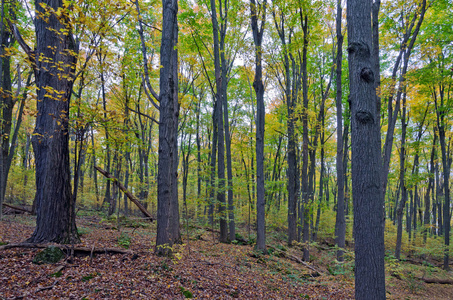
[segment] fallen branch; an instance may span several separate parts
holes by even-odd
[[[38,288],[39,289],[36,289],[35,293],[37,293],[44,290],[52,289],[58,282],[58,280],[56,280],[52,285]]]
[[[122,190],[126,195],[140,210],[151,222],[153,221],[153,217],[152,216],[147,210],[139,201],[139,200],[132,195],[118,180],[118,179],[106,171],[95,165],[95,169],[101,173],[103,175],[108,178],[113,180],[114,184],[116,184],[120,190]]]
[[[97,248],[91,247],[93,248],[83,247],[74,247],[74,253],[82,254],[87,255],[91,255],[95,253],[100,254],[133,254],[132,250],[119,249],[115,248]],[[21,243],[16,244],[9,244],[0,246],[0,250],[4,250],[14,248],[46,248],[49,246],[54,246],[59,248],[62,250],[67,250],[71,249],[66,245],[46,244]]]
[[[15,210],[27,213],[32,214],[32,211],[19,207],[12,205],[4,203],[3,202],[3,206],[10,208],[14,210]]]
[[[324,273],[317,269],[305,262],[301,259],[286,252],[272,246],[267,246],[267,247],[272,249],[276,252],[280,253],[283,256],[289,259],[301,264],[306,267],[320,274],[321,275]]]
[[[417,278],[429,284],[433,283],[438,284],[453,284],[453,280],[451,279],[446,279],[428,278],[419,278],[421,277]]]
[[[218,230],[207,227],[195,226],[191,226],[198,229],[204,230],[218,234],[220,234],[220,231]],[[248,245],[249,243],[249,241],[239,237],[238,239],[237,235],[235,239],[238,242],[243,243],[241,244]]]

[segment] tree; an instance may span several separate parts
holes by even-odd
[[[178,38],[178,25],[177,18],[178,4],[177,0],[162,0],[162,31],[160,53],[160,91],[158,96],[150,84],[147,52],[143,29],[143,24],[138,0],[135,3],[139,24],[139,33],[141,42],[144,67],[143,85],[149,100],[159,111],[159,132],[157,190],[157,223],[156,254],[161,255],[171,255],[171,248],[174,243],[180,243],[178,188],[177,174],[178,162],[178,151],[177,142],[179,109],[178,94],[178,54],[177,50]]]
[[[256,248],[261,251],[266,252],[265,235],[265,196],[264,173],[264,142],[265,120],[264,91],[264,86],[262,78],[262,44],[265,22],[267,1],[265,0],[261,3],[254,0],[250,0],[251,18],[251,24],[255,46],[255,76],[253,86],[256,94],[257,102],[256,133],[256,140],[257,188],[257,239]],[[258,24],[259,17],[261,20],[261,24]]]
[[[178,79],[177,72],[178,64],[177,49],[176,51],[178,29],[177,20],[177,11],[178,9],[177,0],[162,0],[163,13],[162,26],[162,39],[160,53],[161,66],[160,73],[160,88],[159,101],[160,105],[159,130],[158,185],[158,201],[157,224],[156,251],[159,254],[168,254],[172,252],[167,249],[180,240],[179,227],[179,217],[177,187],[177,162],[178,160],[177,137],[179,106],[178,99]]]
[[[381,195],[380,174],[381,165],[380,152],[380,137],[379,124],[377,120],[375,81],[372,52],[371,7],[371,1],[347,0],[348,56],[349,67],[351,112],[352,189],[354,206],[355,263],[355,299],[386,299],[385,290],[384,249],[384,218],[383,203]]]
[[[223,106],[225,93],[222,91],[226,85],[223,76],[220,63],[220,54],[219,29],[216,9],[215,0],[210,0],[211,10],[211,15],[213,30],[214,61],[215,73],[215,82],[216,90],[214,95],[216,104],[215,105],[216,111],[214,120],[217,124],[217,153],[218,157],[217,161],[218,183],[218,187],[217,198],[219,207],[220,227],[220,242],[227,242],[228,238],[228,234],[225,193],[224,189],[225,185],[225,164],[224,157],[225,153],[224,134],[224,122],[223,118],[224,104]],[[222,6],[220,2],[220,14],[222,17]],[[225,35],[221,35],[222,42]],[[225,24],[221,24],[222,30]]]
[[[301,86],[301,71],[294,58],[291,52],[293,35],[294,35],[294,24],[291,18],[292,14],[284,4],[278,6],[274,2],[275,7],[272,11],[274,23],[276,29],[281,43],[282,51],[282,71],[284,78],[283,80],[278,77],[278,82],[285,96],[287,111],[287,169],[288,211],[288,244],[290,245],[297,240],[297,229],[298,213],[297,208],[299,188],[298,163],[296,148],[297,135],[295,131],[295,124],[297,119],[296,112],[296,108],[298,101],[298,96]]]
[[[36,49],[35,53],[25,47],[34,68],[38,102],[37,107],[38,112],[32,142],[35,155],[36,167],[36,212],[37,216],[35,232],[27,241],[35,243],[48,242],[69,243],[79,241],[75,221],[75,204],[72,200],[71,192],[69,160],[69,136],[68,132],[69,116],[69,106],[75,73],[77,57],[77,48],[72,35],[71,23],[69,18],[70,6],[61,0],[40,0],[35,2],[36,12],[35,26],[36,36]]]
[[[335,230],[336,242],[339,248],[337,252],[337,257],[338,261],[344,261],[343,257],[345,244],[346,227],[344,197],[344,186],[345,182],[344,177],[345,177],[343,165],[343,126],[342,103],[342,62],[343,40],[343,36],[341,32],[342,14],[341,0],[337,0],[336,32],[337,38],[336,74],[336,106],[337,128],[337,143],[336,162],[337,184],[338,188],[337,199],[337,209]]]

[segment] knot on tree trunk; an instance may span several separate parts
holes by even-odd
[[[374,73],[370,68],[366,67],[364,67],[361,71],[360,77],[366,82],[369,83],[374,83]]]
[[[356,114],[356,118],[360,123],[365,124],[373,123],[374,121],[373,115],[369,112],[365,111],[358,111]]]
[[[363,42],[351,42],[349,45],[349,46],[347,49],[349,55],[353,55],[354,54],[358,56],[360,58],[366,58],[370,56],[370,50],[369,45]]]

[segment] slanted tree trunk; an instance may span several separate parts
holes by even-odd
[[[401,135],[400,160],[400,172],[399,176],[401,191],[401,199],[398,206],[397,211],[397,236],[395,252],[395,258],[399,260],[401,251],[403,224],[403,211],[407,201],[407,191],[405,177],[405,165],[406,153],[405,149],[407,125],[406,118],[406,114],[407,110],[406,105],[406,98],[404,95],[402,106],[403,104],[401,119],[402,132]],[[409,228],[411,226],[406,226]]]
[[[213,121],[213,127],[212,144],[210,162],[210,181],[208,186],[209,194],[209,200],[208,217],[211,227],[214,227],[214,212],[215,182],[215,175],[216,165],[215,165],[217,153],[217,137],[218,129],[217,131],[218,123],[217,119],[218,117],[218,113],[217,106],[218,104],[216,100],[214,100],[213,111],[213,115],[212,119]]]
[[[364,299],[386,299],[385,284],[384,256],[385,252],[384,243],[384,216],[380,175],[381,164],[380,149],[380,133],[376,107],[375,76],[372,54],[371,1],[347,0],[348,47],[350,86],[351,114],[351,140],[352,162],[351,170],[354,207],[355,266],[355,298],[359,300]]]
[[[37,216],[35,232],[27,241],[37,243],[48,242],[67,243],[79,241],[75,221],[75,204],[72,200],[71,193],[69,158],[69,107],[76,63],[76,57],[72,55],[76,49],[72,34],[68,13],[69,8],[60,0],[39,0],[34,3],[37,14],[35,21],[36,39],[36,58],[46,58],[33,61],[36,65],[35,74],[37,89],[37,119],[32,141],[35,154],[36,168],[36,210]],[[61,15],[57,17],[55,11],[62,11]],[[65,31],[69,34],[61,34]]]
[[[262,76],[262,42],[264,30],[266,14],[266,9],[267,1],[257,4],[255,0],[250,0],[251,18],[251,23],[255,47],[255,75],[253,85],[256,94],[257,104],[256,131],[256,159],[257,167],[256,172],[257,184],[257,198],[256,202],[257,208],[257,238],[256,249],[260,251],[266,252],[265,219],[265,196],[264,173],[264,142],[265,120],[264,87]],[[257,21],[261,18],[261,24]],[[257,12],[261,12],[260,16]]]
[[[105,88],[105,76],[104,72],[105,64],[105,59],[106,55],[103,51],[102,45],[98,54],[98,58],[100,65],[101,69],[100,73],[101,85],[101,90],[103,110],[103,115],[105,120],[108,120],[107,111],[107,102]],[[107,124],[104,124],[105,138],[105,148],[104,167],[107,172],[111,172],[111,156],[110,137],[108,128]],[[108,205],[109,208],[112,200],[111,193],[111,181],[107,180],[105,188],[105,192],[103,201],[102,205]],[[109,214],[111,209],[107,208]]]
[[[426,0],[424,0],[419,3],[420,7],[416,10],[410,23],[407,27],[400,45],[400,50],[392,71],[392,85],[389,90],[395,90],[396,84],[398,82],[398,88],[396,94],[396,101],[394,101],[395,93],[393,93],[389,96],[388,103],[388,121],[387,132],[383,149],[382,157],[383,165],[381,169],[381,180],[383,192],[382,195],[384,198],[388,180],[389,169],[392,150],[395,126],[398,116],[400,107],[400,103],[403,90],[404,83],[406,76],[409,59],[417,37],[421,26],[423,22],[426,9]],[[399,77],[397,80],[397,72],[400,70],[401,60],[404,54],[403,66]],[[379,9],[380,1],[376,1],[374,11]],[[378,12],[373,12],[373,18],[377,20]],[[378,44],[378,37],[376,32],[374,45]],[[378,96],[377,101],[380,109],[380,99]],[[378,50],[373,51],[374,55],[378,55]],[[375,66],[378,62],[378,56],[375,59]],[[378,84],[376,83],[374,88],[378,88]],[[376,27],[375,31],[378,31],[378,27]],[[418,23],[415,25],[415,20]],[[393,107],[393,102],[396,105]],[[379,82],[381,80],[377,77]]]

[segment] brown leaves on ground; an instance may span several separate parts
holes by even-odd
[[[331,276],[323,264],[311,264],[322,272],[321,276],[313,277],[314,271],[290,259],[273,255],[264,256],[253,252],[253,247],[221,243],[214,241],[212,233],[197,230],[196,239],[174,248],[175,255],[172,259],[154,256],[155,228],[123,228],[119,230],[101,223],[95,218],[78,219],[79,232],[82,232],[82,243],[74,246],[94,248],[106,247],[113,248],[129,247],[133,254],[99,254],[70,257],[54,265],[34,265],[32,259],[40,249],[16,248],[0,251],[0,299],[183,299],[192,297],[198,299],[290,299],[353,299],[353,278],[346,276]],[[0,242],[18,243],[30,236],[33,230],[33,217],[24,216],[15,218],[9,217],[0,223]],[[297,255],[297,249],[291,249],[292,255]]]

